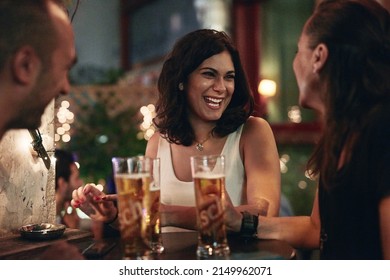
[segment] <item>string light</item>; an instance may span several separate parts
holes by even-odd
[[[155,128],[153,122],[153,118],[156,116],[155,107],[152,103],[146,106],[142,106],[140,109],[140,113],[143,115],[143,121],[140,126],[141,131],[137,134],[137,138],[140,139],[144,138],[142,139],[148,140],[152,137],[155,132]]]
[[[277,86],[275,81],[267,79],[262,79],[264,80],[261,80],[258,87],[258,91],[262,96],[269,97],[275,96]]]
[[[300,106],[290,106],[288,112],[288,117],[290,121],[290,122],[297,123],[301,123],[302,120],[301,111],[299,107]]]
[[[71,129],[71,125],[74,121],[74,114],[70,109],[70,102],[66,100],[62,100],[64,101],[61,101],[60,106],[57,111],[56,116],[57,120],[56,124],[57,126],[55,135],[54,139],[56,143],[61,141],[65,143],[69,142],[71,139],[70,131]]]

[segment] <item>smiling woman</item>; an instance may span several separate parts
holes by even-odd
[[[259,206],[262,199],[269,201],[268,215],[277,216],[279,208],[280,184],[279,162],[274,139],[270,127],[263,119],[252,117],[253,100],[238,52],[226,33],[208,29],[201,29],[187,34],[177,41],[163,66],[158,83],[159,95],[156,111],[155,125],[160,130],[149,140],[146,152],[148,156],[161,158],[161,172],[166,175],[161,177],[161,199],[163,206],[163,225],[192,229],[196,229],[196,217],[194,209],[194,192],[190,167],[190,156],[200,155],[221,154],[226,155],[226,189],[229,196],[226,219],[228,229],[232,231],[240,231],[242,215],[240,212],[246,209],[252,211],[256,214],[260,212]]]
[[[242,223],[244,210],[254,215],[261,213],[270,216],[277,216],[279,212],[280,188],[280,166],[275,141],[269,125],[265,120],[251,116],[253,108],[253,100],[241,62],[238,51],[226,33],[210,29],[200,29],[187,34],[177,41],[164,63],[158,82],[159,98],[156,105],[156,115],[154,122],[158,130],[148,142],[145,155],[152,158],[159,157],[161,161],[161,214],[163,230],[193,230],[197,228],[194,187],[192,179],[190,160],[191,156],[202,155],[224,155],[226,159],[226,175],[225,186],[226,190],[225,221],[228,230],[235,232],[255,232],[254,222],[249,230],[246,223]],[[83,209],[89,202],[76,203],[81,200],[78,195],[74,195],[72,202]],[[76,193],[81,196],[89,195],[89,189],[87,185]],[[115,206],[108,202],[103,205],[107,210]],[[110,221],[109,215],[99,218],[103,221]]]

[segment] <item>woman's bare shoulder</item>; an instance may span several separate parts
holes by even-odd
[[[261,131],[268,132],[271,128],[269,123],[264,119],[260,117],[256,117],[253,116],[249,117],[244,126],[244,132],[249,132],[253,131],[257,132]]]
[[[265,119],[258,117],[250,117],[245,124],[242,134],[241,140],[241,144],[250,148],[255,147],[259,147],[259,145],[263,147],[270,147],[269,145],[275,146],[275,140],[273,132],[269,123]]]
[[[145,155],[151,157],[156,157],[157,155],[158,147],[160,136],[161,136],[159,132],[155,132],[150,139],[149,139],[147,144],[146,149]]]

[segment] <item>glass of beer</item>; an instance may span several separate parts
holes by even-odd
[[[144,229],[142,232],[145,232],[145,239],[147,243],[150,247],[152,253],[162,253],[164,249],[162,242],[161,230],[160,217],[160,213],[159,209],[160,205],[160,159],[155,157],[152,161],[151,169],[152,181],[150,185],[148,194],[144,196],[144,208],[145,213],[144,218],[142,225]]]
[[[163,251],[163,247],[161,241],[161,232],[159,212],[160,196],[160,170],[159,159],[152,159],[141,155],[136,157],[116,157],[112,158],[114,177],[118,198],[118,204],[120,231],[123,249],[124,259],[153,259],[153,253],[158,253]]]
[[[191,167],[195,190],[196,204],[198,223],[198,229],[199,233],[198,238],[197,255],[199,259],[225,259],[230,253],[230,249],[228,245],[224,220],[225,181],[225,175],[224,166],[225,164],[223,155],[208,155],[204,156],[195,156],[191,157]]]

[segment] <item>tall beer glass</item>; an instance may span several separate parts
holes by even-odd
[[[225,183],[224,159],[224,155],[210,155],[206,156],[197,156],[191,157],[191,167],[195,190],[198,225],[199,234],[198,239],[197,255],[199,259],[215,258],[213,259],[226,258],[230,253],[230,249],[228,245],[224,220]]]
[[[152,159],[151,170],[152,181],[149,188],[149,192],[144,196],[144,206],[143,208],[145,212],[144,219],[142,224],[145,230],[141,231],[146,233],[145,239],[147,243],[150,247],[152,253],[162,253],[164,249],[162,242],[161,230],[160,215],[159,206],[160,208],[160,159],[158,158]]]
[[[124,259],[148,259],[152,258],[153,249],[163,252],[163,247],[161,241],[159,211],[160,189],[160,180],[159,159],[152,159],[141,155],[136,157],[116,157],[112,158],[115,183],[118,196],[118,202],[119,218],[121,239],[123,247]]]

